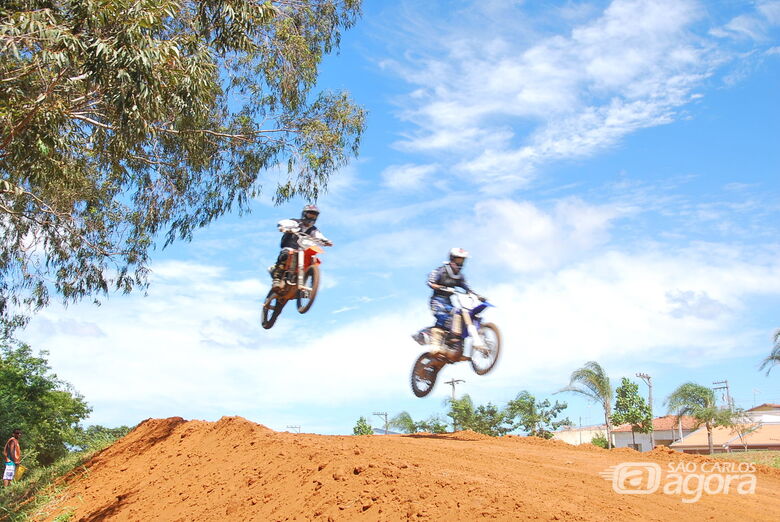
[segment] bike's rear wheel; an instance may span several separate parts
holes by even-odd
[[[496,363],[500,352],[501,342],[501,337],[500,332],[496,325],[489,323],[483,323],[479,329],[479,333],[485,344],[485,348],[472,348],[470,357],[473,370],[479,375],[483,375],[492,370]]]
[[[302,314],[307,312],[313,304],[317,294],[319,282],[319,269],[316,265],[312,265],[305,272],[303,280],[303,288],[299,289],[296,296],[298,312]]]
[[[411,387],[414,394],[418,397],[425,397],[431,392],[435,384],[438,373],[445,363],[441,359],[430,356],[427,352],[419,356],[414,365],[411,377]]]
[[[270,329],[275,323],[287,301],[287,300],[278,296],[275,290],[271,289],[269,292],[264,303],[262,310],[262,327],[265,329]]]

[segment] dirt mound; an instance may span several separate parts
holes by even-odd
[[[780,509],[780,476],[758,469],[755,494],[705,494],[696,502],[682,502],[683,497],[659,491],[651,495],[619,494],[598,474],[624,462],[650,462],[665,468],[669,462],[699,462],[703,458],[683,456],[659,450],[649,453],[604,450],[590,446],[574,447],[561,442],[516,436],[491,438],[470,431],[443,435],[421,434],[405,436],[330,436],[278,433],[238,417],[223,417],[219,422],[188,421],[178,418],[146,421],[87,464],[88,470],[72,478],[55,509],[49,511],[49,520],[70,512],[70,520],[257,521],[288,520],[473,520],[483,518],[506,520],[727,520],[776,520]]]

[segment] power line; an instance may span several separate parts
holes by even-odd
[[[712,384],[718,386],[713,386],[713,390],[718,390],[725,389],[725,395],[726,405],[728,409],[733,410],[734,406],[733,401],[730,395],[728,380],[721,381],[716,381]]]
[[[651,444],[651,450],[655,448],[654,429],[653,401],[652,390],[652,377],[645,373],[637,373],[636,376],[642,379],[647,385],[649,389],[649,396],[648,401],[650,410],[651,428],[650,432]]]
[[[373,412],[373,416],[374,415],[381,417],[384,417],[384,423],[385,429],[384,427],[385,435],[389,434],[388,433],[388,416],[387,412]]]
[[[455,397],[455,387],[456,385],[461,383],[465,383],[465,380],[459,379],[453,379],[444,383],[447,384],[451,385],[452,389],[452,400],[454,403]]]
[[[450,381],[446,381],[445,384],[447,384],[451,385],[452,389],[452,403],[454,403],[455,399],[455,387],[456,385],[461,383],[465,383],[465,380],[459,379],[451,379]],[[453,427],[453,432],[457,431],[456,430],[454,415],[451,415]]]

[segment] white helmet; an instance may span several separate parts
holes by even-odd
[[[459,274],[465,261],[465,259],[469,257],[469,253],[465,250],[461,248],[453,248],[450,250],[449,257],[450,262],[447,266],[447,270],[452,277],[460,278]]]
[[[449,253],[449,257],[451,262],[454,258],[460,258],[465,260],[465,259],[469,257],[469,252],[461,248],[457,248],[452,248]]]

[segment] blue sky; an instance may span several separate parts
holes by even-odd
[[[347,434],[360,416],[407,411],[416,419],[443,412],[450,388],[439,382],[429,398],[415,399],[407,385],[412,364],[421,350],[408,336],[431,321],[425,277],[457,245],[473,253],[465,269],[472,285],[498,306],[486,313],[504,335],[503,356],[494,372],[479,377],[463,364],[447,367],[439,380],[465,379],[457,394],[469,393],[476,402],[503,405],[525,388],[543,399],[567,384],[569,373],[591,359],[601,362],[617,385],[621,377],[645,371],[654,377],[656,414],[666,413],[661,402],[677,385],[690,380],[707,385],[727,378],[738,406],[780,401],[780,367],[767,377],[757,366],[770,351],[772,332],[780,326],[780,39],[780,1],[616,0],[612,2],[462,1],[452,2],[367,2],[361,22],[343,36],[341,53],[325,59],[320,87],[347,90],[370,112],[359,158],[333,177],[329,192],[320,199],[320,227],[336,244],[322,256],[323,284],[313,309],[302,316],[287,308],[272,331],[259,327],[259,309],[270,282],[265,269],[278,254],[277,220],[298,215],[303,201],[271,206],[272,175],[251,216],[230,216],[197,233],[194,240],[154,253],[149,295],[112,296],[101,305],[52,306],[38,314],[20,337],[36,348],[50,350],[49,362],[95,407],[89,423],[132,425],[146,418],[174,416],[211,420],[237,414],[280,431],[293,424],[310,433]],[[598,406],[562,393],[570,419],[592,425],[602,419]]]

